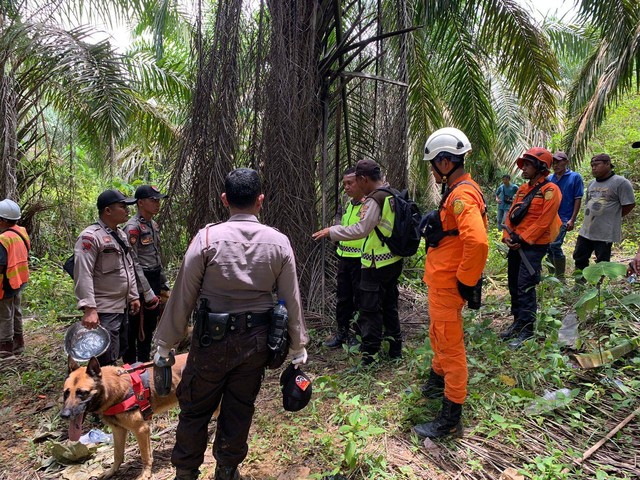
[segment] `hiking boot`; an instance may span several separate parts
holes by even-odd
[[[432,369],[430,371],[429,378],[426,384],[422,385],[421,392],[423,397],[431,399],[435,399],[442,398],[444,393],[445,381],[443,376],[439,375]]]
[[[445,397],[443,397],[442,409],[436,418],[431,422],[414,426],[413,430],[420,438],[439,438],[452,435],[461,439],[463,432],[463,428],[461,420],[462,404],[458,404],[451,401]]]
[[[524,342],[533,337],[533,330],[532,326],[528,326],[523,328],[518,335],[509,342],[508,347],[513,350],[520,348]]]
[[[349,334],[346,342],[349,347],[353,347],[358,346],[360,345],[360,341],[358,340],[356,335]]]
[[[499,337],[504,341],[509,340],[518,335],[522,327],[517,320],[514,320],[511,325],[501,332],[499,333]]]
[[[339,330],[332,338],[328,340],[323,343],[326,347],[334,349],[336,348],[340,348],[343,344],[347,342],[348,336],[347,332],[343,330]]]
[[[25,348],[24,341],[24,337],[21,333],[20,335],[14,335],[13,348],[13,354],[18,356],[23,354]]]
[[[556,257],[551,259],[551,263],[553,266],[550,271],[557,279],[564,283],[565,279],[566,261],[566,257]]]
[[[239,473],[236,466],[231,466],[217,465],[215,472],[214,480],[243,480]]]
[[[6,341],[4,342],[0,342],[0,359],[5,359],[9,358],[14,357],[13,349],[14,343],[13,341]]]

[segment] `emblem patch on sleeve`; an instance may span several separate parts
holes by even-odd
[[[544,194],[544,199],[546,200],[550,200],[553,198],[554,194],[553,189],[548,189]]]
[[[455,199],[453,203],[453,211],[455,215],[458,215],[462,213],[465,207],[465,205],[463,201],[459,199]]]

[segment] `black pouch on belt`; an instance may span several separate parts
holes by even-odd
[[[212,341],[218,341],[223,339],[226,333],[227,325],[230,317],[230,313],[207,313],[207,331]]]

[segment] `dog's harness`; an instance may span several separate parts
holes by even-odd
[[[149,420],[153,413],[150,402],[150,395],[149,374],[146,369],[150,364],[138,364],[133,366],[126,364],[118,371],[118,375],[129,374],[132,385],[125,399],[121,402],[104,411],[102,415],[113,416],[128,411],[139,408],[142,415],[145,420]]]

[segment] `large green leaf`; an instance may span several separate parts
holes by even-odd
[[[614,279],[624,277],[626,274],[626,266],[618,263],[610,262],[600,262],[595,264],[590,265],[583,270],[583,275],[585,279],[592,283],[597,283],[604,276],[610,279]]]

